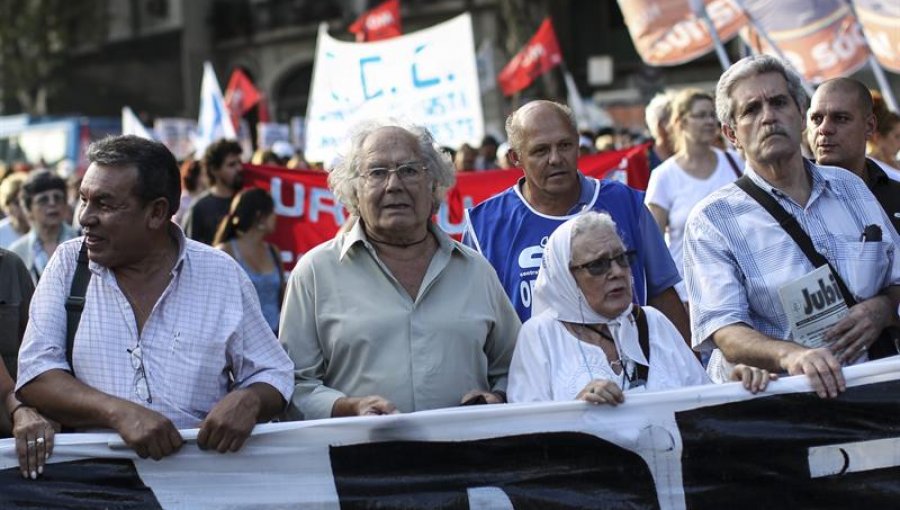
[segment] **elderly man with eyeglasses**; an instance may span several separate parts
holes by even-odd
[[[66,183],[62,178],[49,171],[36,171],[31,173],[22,186],[20,193],[20,202],[32,229],[12,244],[9,249],[20,257],[28,269],[36,284],[55,250],[62,243],[77,236],[77,232],[65,222],[67,204],[66,199]]]
[[[431,222],[446,190],[454,181],[454,170],[448,157],[439,151],[430,134],[423,128],[384,122],[365,122],[353,130],[347,147],[329,177],[330,189],[358,220],[348,230],[304,255],[290,276],[279,330],[281,340],[296,365],[293,403],[304,419],[410,412],[470,403],[504,402],[508,367],[520,323],[491,266],[476,253],[450,238]]]
[[[16,392],[21,401],[66,426],[82,430],[113,429],[139,456],[159,459],[177,451],[184,442],[178,429],[199,428],[198,447],[223,452],[240,450],[256,423],[269,420],[284,410],[291,394],[291,364],[262,315],[254,287],[240,266],[227,254],[190,239],[170,219],[180,204],[179,172],[174,156],[160,143],[132,136],[119,136],[95,142],[88,150],[89,166],[80,187],[81,205],[80,219],[85,236],[62,244],[48,264],[31,302],[31,314],[20,353]],[[68,358],[66,298],[79,265],[89,277],[80,318]]]

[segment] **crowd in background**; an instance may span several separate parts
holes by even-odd
[[[219,139],[196,158],[179,162],[180,194],[177,213],[169,215],[188,238],[213,247],[236,261],[256,295],[247,321],[277,333],[295,369],[293,399],[267,391],[266,407],[258,416],[272,417],[278,397],[307,419],[349,415],[386,414],[461,404],[505,402],[508,368],[511,401],[578,399],[614,405],[624,401],[623,391],[635,388],[664,389],[709,382],[702,365],[694,358],[686,314],[693,315],[692,290],[677,282],[686,276],[686,233],[696,205],[745,174],[746,163],[758,155],[723,138],[721,98],[702,90],[688,89],[660,94],[647,106],[648,158],[653,168],[646,194],[584,178],[577,170],[577,157],[642,144],[646,138],[622,128],[579,129],[569,108],[549,101],[535,101],[512,114],[507,122],[508,142],[487,134],[476,147],[441,148],[424,129],[403,125],[366,125],[350,135],[347,151],[329,167],[329,186],[353,217],[337,237],[304,257],[291,275],[286,276],[278,250],[265,239],[275,230],[275,206],[268,191],[244,186],[241,175],[244,162],[303,170],[323,170],[285,141],[246,158],[239,143]],[[500,194],[472,211],[464,249],[430,222],[457,173],[521,167],[525,175],[513,189],[532,212],[554,221],[542,226],[544,261],[533,287],[534,301],[525,315],[514,298],[521,281],[509,288],[500,265],[489,253],[507,245],[478,231],[478,215],[492,209],[519,214]],[[82,217],[97,225],[98,208],[84,192],[77,172],[64,177],[46,168],[15,164],[0,179],[0,246],[18,255],[34,285],[38,283],[61,244],[75,257],[69,240],[78,236]],[[893,178],[900,173],[900,119],[876,94],[873,98],[877,128],[870,138],[868,152]],[[776,371],[770,363],[758,368],[737,362],[727,376],[755,392],[763,389]],[[565,170],[566,186],[547,183],[560,175],[537,175],[540,157]],[[588,213],[600,193],[618,193],[610,212]],[[29,415],[29,422],[39,424],[41,444],[49,441],[58,424]],[[803,153],[814,161],[820,148],[802,135]],[[19,342],[22,335],[7,335],[0,351],[9,366],[10,342]],[[178,448],[175,440],[163,450],[137,450],[156,459]],[[649,326],[653,345],[664,343],[651,362],[645,334]],[[615,297],[612,304],[597,295],[600,280]],[[540,383],[537,376],[549,363],[556,378]],[[396,371],[397,355],[408,355],[409,371]],[[169,221],[148,233],[165,239]],[[583,360],[584,374],[570,371],[572,359]],[[94,170],[86,189],[96,189],[99,170]],[[241,437],[217,449],[240,449]],[[136,371],[144,361],[129,349]],[[25,404],[7,401],[13,415]],[[647,375],[639,366],[665,367]],[[17,333],[24,327],[21,315],[13,324]],[[138,301],[129,299],[141,324]],[[661,268],[653,257],[664,257],[669,264]],[[459,341],[440,344],[451,335]]]

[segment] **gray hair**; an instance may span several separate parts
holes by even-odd
[[[571,126],[572,131],[578,134],[577,123],[573,112],[568,106],[554,101],[546,100],[535,100],[524,105],[508,116],[505,123],[505,128],[510,150],[517,151],[522,150],[524,142],[524,132],[525,128],[522,124],[521,118],[525,112],[541,105],[548,105],[556,109],[561,116],[566,119]]]
[[[732,90],[738,81],[758,75],[772,72],[781,74],[785,79],[788,91],[801,113],[805,113],[808,105],[808,97],[802,85],[802,79],[790,64],[770,55],[761,54],[743,58],[734,64],[721,75],[716,87],[715,102],[717,117],[722,124],[734,128],[734,110],[731,97]]]
[[[570,235],[570,248],[574,255],[574,248],[576,241],[582,237],[592,234],[604,229],[611,229],[618,236],[617,225],[609,213],[590,210],[576,217],[572,224]]]
[[[648,104],[645,109],[645,121],[652,137],[655,139],[660,139],[660,127],[668,126],[671,113],[671,104],[674,94],[670,91],[664,91],[655,95]]]
[[[455,182],[455,169],[449,157],[435,141],[430,132],[423,126],[407,123],[394,119],[379,119],[359,122],[351,128],[349,137],[329,173],[328,184],[336,198],[355,216],[359,216],[359,203],[358,196],[360,181],[359,177],[363,157],[361,151],[367,137],[377,130],[386,127],[396,127],[404,130],[416,139],[419,152],[425,163],[426,168],[433,180],[432,190],[434,202],[434,212],[436,212],[443,200],[445,193]]]

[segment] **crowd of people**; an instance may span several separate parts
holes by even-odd
[[[656,142],[651,159],[659,158],[646,194],[613,180],[589,178],[578,170],[578,158],[598,143],[578,128],[569,107],[546,99],[526,103],[507,117],[505,143],[491,137],[448,154],[423,127],[384,119],[355,125],[328,174],[328,186],[351,216],[338,234],[304,255],[287,278],[277,250],[265,240],[276,224],[274,203],[267,191],[242,186],[241,145],[223,139],[211,145],[200,160],[179,164],[162,144],[128,135],[92,143],[74,217],[79,233],[67,221],[67,182],[45,171],[7,178],[0,187],[0,204],[10,220],[0,225],[0,237],[13,251],[0,250],[0,291],[9,310],[0,329],[0,389],[25,478],[41,475],[59,430],[114,430],[140,457],[164,458],[184,444],[178,429],[199,427],[198,446],[223,452],[239,450],[257,422],[403,413],[462,405],[579,399],[597,405],[619,405],[629,393],[735,381],[756,394],[780,375],[806,375],[819,397],[837,397],[846,387],[841,367],[890,355],[900,302],[900,189],[895,167],[900,127],[860,83],[846,78],[821,84],[809,105],[797,73],[777,59],[758,55],[737,62],[721,76],[714,95],[693,89],[662,95],[647,107],[647,123]],[[818,344],[804,343],[793,331],[778,291],[822,266],[808,248],[827,261],[849,309]],[[524,175],[510,188],[468,210],[462,242],[450,238],[432,220],[458,171],[504,167],[520,168]],[[775,209],[783,209],[802,234],[786,230]]]

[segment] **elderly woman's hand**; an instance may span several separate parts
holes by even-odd
[[[54,437],[59,428],[58,424],[45,418],[32,407],[21,405],[12,413],[13,430],[21,473],[25,479],[35,479],[43,473],[43,466],[52,453],[54,444]]]
[[[577,395],[576,399],[595,404],[608,404],[614,406],[624,402],[624,394],[619,386],[613,381],[602,379],[595,379],[588,383]]]
[[[754,394],[765,390],[769,381],[777,380],[778,375],[761,368],[740,364],[736,364],[731,374],[731,381],[741,381],[745,389]]]

